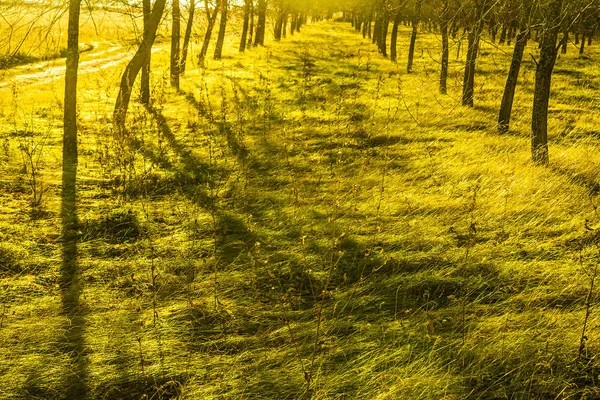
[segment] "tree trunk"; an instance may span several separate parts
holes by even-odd
[[[364,25],[363,23],[362,34],[364,40],[367,36],[367,31],[369,28],[371,23],[370,16],[365,20],[365,21]]]
[[[511,45],[513,37],[514,37],[514,28],[511,21],[511,24],[508,31],[507,44],[509,46]]]
[[[170,78],[171,86],[179,90],[180,47],[180,0],[174,0],[172,6],[172,21],[171,44],[170,71]]]
[[[580,55],[584,54],[586,41],[586,31],[585,16],[582,14],[580,17],[580,22],[579,27],[581,34],[581,39],[580,43],[579,52]]]
[[[479,41],[482,30],[483,21],[480,18],[468,32],[468,45],[463,84],[462,106],[474,107],[474,80]]]
[[[276,41],[280,41],[282,36],[283,22],[283,13],[281,13],[277,18],[275,23],[274,32],[274,40]]]
[[[119,135],[125,134],[125,123],[127,111],[131,96],[132,87],[139,72],[150,56],[152,47],[155,40],[156,34],[165,6],[166,0],[156,0],[151,14],[147,28],[144,32],[142,41],[136,52],[126,67],[121,79],[120,85],[113,114],[113,119],[114,127]]]
[[[447,16],[448,6],[448,1],[445,1],[443,10],[441,14],[440,22],[440,26],[442,43],[442,57],[441,62],[440,83],[440,87],[439,89],[441,94],[447,94],[447,83],[449,60],[449,48],[448,25],[448,20]]]
[[[284,14],[283,20],[282,33],[282,38],[284,38],[284,40],[287,36],[287,32],[288,18],[289,15],[287,11]]]
[[[64,116],[63,121],[64,125],[63,146],[63,172],[66,167],[70,168],[76,166],[78,157],[77,140],[77,80],[79,57],[79,22],[80,16],[81,0],[71,0],[69,4],[68,37],[67,57],[66,62],[64,104]]]
[[[561,48],[561,53],[566,55],[567,51],[569,38],[569,34],[568,29],[566,29],[563,34],[563,38],[561,41],[563,42]]]
[[[212,34],[217,17],[220,5],[220,0],[217,0],[212,14],[211,16],[208,7],[208,1],[205,2],[205,6],[207,11],[207,15],[210,16],[207,24],[207,28],[201,49],[201,50],[198,56],[198,65],[203,67],[206,56]]]
[[[143,104],[148,105],[150,101],[150,86],[151,58],[149,55],[147,62],[145,62],[142,68],[141,83],[141,90],[140,99]],[[147,32],[151,11],[151,0],[143,0],[143,16],[144,32]]]
[[[192,0],[190,3],[189,14],[183,43],[181,60],[180,65],[180,75],[185,73],[189,43],[191,36],[193,25],[194,16],[195,10],[195,6],[196,0]]]
[[[387,57],[387,37],[389,26],[389,20],[387,10],[383,13],[382,25],[380,43],[380,49],[382,56]]]
[[[79,56],[79,28],[81,4],[81,0],[71,0],[69,4],[64,103],[64,124],[62,168],[61,213],[61,233],[62,261],[59,285],[62,302],[62,312],[68,317],[68,324],[64,333],[64,341],[61,345],[61,351],[69,363],[70,370],[65,380],[65,398],[84,399],[89,395],[85,376],[87,369],[84,362],[83,329],[85,321],[82,313],[79,299],[82,292],[80,280],[80,267],[78,263],[78,251],[77,247],[78,231],[77,200],[77,172],[78,160],[77,137],[77,83]]]
[[[499,40],[499,45],[504,45],[506,41],[507,28],[505,23],[504,25],[503,23]]]
[[[250,18],[250,23],[248,35],[248,40],[246,46],[247,47],[251,47],[253,42],[254,30],[254,2],[253,0],[249,0],[250,6],[250,15],[249,20]]]
[[[296,30],[297,18],[296,14],[293,14],[292,17],[290,27],[290,32],[292,35],[294,34]]]
[[[397,58],[397,44],[398,28],[400,23],[401,17],[401,10],[399,10],[396,15],[395,19],[394,20],[393,27],[391,35],[390,50],[390,60],[395,62]]]
[[[214,54],[214,59],[217,60],[221,59],[227,23],[228,13],[228,0],[221,0],[221,7],[222,7],[220,24],[218,36]]]
[[[256,29],[256,33],[255,37],[254,46],[264,46],[264,42],[266,26],[266,15],[267,5],[266,0],[258,0],[258,19]]]
[[[528,23],[531,11],[531,4],[524,4],[525,10],[521,22],[519,31],[517,35],[512,59],[499,112],[498,125],[499,133],[506,133],[509,129],[515,91],[519,75],[524,52],[528,39]]]
[[[377,44],[380,39],[381,19],[380,13],[378,12],[375,17],[375,21],[372,38],[371,39],[373,44]]]
[[[540,58],[537,65],[532,114],[532,158],[534,163],[546,165],[549,160],[548,154],[547,133],[547,121],[552,72],[554,67],[557,55],[557,50],[556,43],[560,26],[560,22],[562,7],[562,0],[552,0],[548,7],[548,11],[545,22],[545,29],[541,43]]]
[[[239,50],[239,52],[244,52],[246,47],[248,32],[250,16],[250,0],[245,0],[244,15],[243,26],[240,43]]]
[[[412,31],[408,55],[407,73],[412,73],[415,47],[417,36],[420,17],[420,12],[421,8],[422,0],[417,0],[415,7],[414,14],[412,22]]]

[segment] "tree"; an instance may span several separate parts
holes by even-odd
[[[410,43],[409,48],[407,68],[407,73],[412,73],[413,64],[415,47],[418,30],[418,26],[420,18],[420,14],[423,0],[416,0],[415,5],[414,13],[412,19],[412,30]]]
[[[194,16],[195,12],[196,0],[192,0],[190,3],[189,13],[184,38],[180,66],[180,74],[184,74],[186,69],[187,56],[189,43],[191,36],[193,26]]]
[[[442,10],[440,14],[440,28],[442,44],[441,62],[440,81],[439,90],[441,94],[447,94],[447,82],[449,62],[449,36],[448,32],[449,22],[449,4],[448,0],[443,0],[443,6]]]
[[[471,18],[467,19],[468,44],[463,83],[462,105],[465,106],[473,107],[474,103],[474,81],[479,44],[484,25],[484,19],[488,9],[487,0],[475,1],[471,8]]]
[[[250,0],[250,15],[249,17],[250,21],[250,25],[248,34],[248,38],[247,47],[251,47],[253,42],[254,28],[254,16],[255,12],[254,1]]]
[[[121,80],[113,114],[113,121],[114,127],[118,134],[122,136],[125,132],[125,124],[127,111],[131,96],[131,91],[136,78],[141,68],[149,59],[156,35],[156,32],[160,23],[165,6],[166,0],[156,0],[147,26],[144,30],[142,40],[136,52],[126,67],[123,73]]]
[[[248,39],[248,34],[252,4],[252,0],[245,0],[244,12],[244,16],[243,27],[240,42],[239,51],[244,53]]]
[[[524,0],[522,4],[523,8],[523,13],[518,33],[516,38],[513,55],[509,71],[499,112],[498,123],[498,127],[499,133],[506,133],[509,129],[511,114],[515,91],[525,48],[527,44],[529,31],[529,21],[532,7],[531,0]]]
[[[79,24],[81,4],[81,0],[71,0],[69,3],[69,10],[66,67],[65,76],[64,110],[63,121],[64,125],[63,144],[63,180],[71,178],[65,175],[76,174],[78,154],[77,141],[77,82],[79,59]]]
[[[171,86],[179,90],[180,73],[179,75],[180,61],[180,0],[174,0],[172,6],[172,21],[171,44],[170,71],[170,78]]]
[[[149,55],[147,60],[144,64],[142,68],[141,85],[141,94],[140,99],[143,104],[149,104],[150,98],[150,84],[151,62],[151,55]],[[148,32],[148,27],[151,11],[151,4],[150,0],[143,0],[143,15],[144,33]]]
[[[396,61],[397,57],[397,44],[398,28],[401,21],[402,10],[399,6],[394,19],[390,43],[390,61]],[[363,37],[365,35],[363,32]],[[364,28],[363,31],[364,33]]]
[[[542,39],[540,45],[540,59],[537,63],[532,114],[532,139],[531,143],[532,151],[532,161],[537,164],[547,165],[549,160],[548,154],[547,133],[547,121],[552,72],[555,64],[558,51],[556,43],[561,24],[561,15],[563,0],[551,0],[545,9],[542,22],[543,26],[543,30]]]
[[[227,23],[228,13],[228,0],[221,0],[221,15],[219,31],[216,45],[214,55],[214,59],[217,60],[221,59]]]
[[[205,7],[208,21],[204,39],[202,45],[201,50],[198,56],[198,65],[203,66],[204,62],[207,52],[215,22],[217,17],[220,4],[220,0],[216,0],[215,7],[211,15],[208,0],[205,0]]]
[[[266,25],[267,0],[258,0],[258,19],[256,27],[254,46],[260,46],[258,45],[264,46],[264,41]]]

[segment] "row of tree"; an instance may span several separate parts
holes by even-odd
[[[240,38],[239,51],[243,52],[252,47],[264,46],[267,23],[267,12],[270,11],[274,20],[273,29],[274,39],[278,41],[287,36],[288,28],[291,34],[300,31],[302,25],[307,22],[307,15],[310,10],[306,1],[294,0],[244,0],[242,11],[242,26]],[[126,116],[133,86],[140,70],[142,71],[141,86],[141,102],[149,105],[150,97],[150,62],[152,47],[156,37],[156,33],[166,7],[166,0],[155,0],[153,6],[149,0],[143,0],[144,27],[142,40],[134,56],[127,66],[122,77],[113,116],[115,130],[120,134],[124,134]],[[187,62],[189,45],[192,33],[196,8],[196,1],[190,1],[186,29],[181,44],[181,20],[180,1],[176,0],[171,3],[171,37],[170,80],[172,88],[179,89],[180,75],[185,73]],[[200,67],[204,66],[216,22],[220,18],[219,28],[214,53],[214,59],[221,59],[231,8],[241,8],[231,4],[229,0],[216,0],[212,5],[208,0],[203,2],[206,15],[206,28],[200,51],[197,56],[197,62]]]
[[[64,242],[74,242],[77,228],[76,203],[76,183],[78,156],[77,125],[77,83],[79,60],[79,31],[81,7],[81,0],[70,0],[68,10],[68,26],[65,79],[62,190],[63,205],[62,211]],[[127,65],[122,75],[113,113],[113,127],[116,135],[122,140],[126,139],[126,117],[135,81],[141,70],[140,100],[143,104],[150,105],[150,66],[152,49],[167,7],[167,0],[141,0],[140,8],[143,14],[143,32],[137,50]],[[313,13],[313,21],[321,18],[316,5],[319,0],[244,0],[242,11],[242,31],[240,39],[239,51],[244,52],[249,48],[264,45],[267,28],[267,13],[271,14],[274,20],[273,31],[275,41],[287,37],[288,25],[290,34],[298,32],[308,19],[307,14]],[[189,1],[187,24],[181,44],[181,13],[180,0],[172,0],[171,5],[171,36],[170,81],[174,89],[179,89],[180,76],[185,73],[197,4],[195,0]],[[230,18],[230,10],[239,7],[228,0],[203,1],[207,24],[201,49],[197,56],[198,67],[203,68],[216,21],[220,14],[220,21],[214,55],[214,59],[221,59],[227,25]]]
[[[536,64],[536,74],[532,112],[532,158],[535,163],[548,164],[547,122],[552,73],[559,51],[566,53],[568,43],[574,38],[580,53],[584,55],[586,43],[590,46],[599,23],[600,2],[595,0],[375,0],[349,0],[345,7],[345,17],[350,20],[354,28],[365,37],[369,37],[383,56],[388,57],[388,31],[392,25],[389,47],[389,58],[395,62],[397,58],[397,38],[399,28],[402,24],[412,28],[406,71],[412,73],[415,48],[419,32],[423,29],[437,32],[441,38],[441,49],[439,83],[439,92],[446,95],[449,60],[449,38],[458,39],[458,53],[463,36],[467,39],[466,59],[463,78],[462,105],[473,107],[474,100],[476,67],[480,43],[487,27],[490,41],[499,45],[514,44],[513,54],[498,115],[498,131],[503,134],[509,130],[515,91],[525,50],[530,39],[538,43],[539,51],[539,60],[532,56]]]

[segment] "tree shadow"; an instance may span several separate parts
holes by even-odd
[[[214,167],[198,158],[185,145],[180,143],[173,133],[165,116],[157,109],[151,106],[146,106],[147,111],[155,120],[159,129],[170,147],[182,162],[184,168],[179,168],[176,164],[170,163],[170,169],[178,178],[180,190],[191,202],[205,209],[213,214],[215,219],[215,241],[219,258],[227,264],[231,264],[244,252],[254,245],[256,238],[251,232],[242,218],[219,207],[218,202],[218,195],[214,195],[199,187],[199,183],[214,185],[214,181],[219,172],[226,174],[226,171],[215,171]],[[237,142],[237,139],[229,127],[220,122],[212,122],[213,126],[219,127],[222,132],[226,133],[228,146],[238,158],[246,158],[245,148]],[[191,104],[199,110],[202,105],[190,94],[185,97],[191,97],[197,105]],[[184,175],[192,173],[195,179],[191,180],[183,180]],[[155,154],[151,150],[144,154]]]
[[[77,167],[76,163],[65,162],[63,167],[61,216],[62,222],[62,263],[60,280],[61,310],[67,321],[64,327],[64,336],[59,343],[60,350],[69,361],[69,368],[64,378],[64,399],[83,399],[87,397],[88,389],[87,381],[88,371],[88,363],[86,358],[84,341],[85,313],[80,301],[83,285],[81,281],[78,260],[77,237],[78,226],[76,185]]]
[[[224,134],[227,141],[228,146],[234,155],[240,160],[245,161],[248,156],[248,149],[244,144],[237,136],[232,128],[230,123],[225,121],[218,121],[214,120],[204,104],[196,99],[192,93],[181,90],[179,92],[192,107],[197,110],[198,114],[205,117],[212,126],[222,134]],[[238,87],[247,102],[247,94],[240,89],[241,85],[237,84]],[[159,114],[154,116],[160,118]],[[233,79],[232,82],[236,83]]]

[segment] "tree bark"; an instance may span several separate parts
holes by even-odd
[[[440,85],[439,89],[441,94],[447,94],[447,82],[449,62],[449,48],[448,25],[448,20],[447,16],[448,8],[448,1],[445,1],[440,20],[440,27],[442,43],[442,55],[441,62],[440,81]]]
[[[387,57],[387,37],[389,26],[389,21],[388,14],[387,10],[385,10],[382,17],[382,21],[381,34],[379,45],[380,45],[380,49],[382,56]]]
[[[203,67],[212,34],[217,17],[220,5],[220,0],[217,0],[212,15],[210,13],[208,3],[209,2],[205,1],[205,6],[207,11],[207,15],[209,15],[208,23],[207,24],[207,28],[201,49],[201,50],[198,56],[198,65]]]
[[[506,39],[507,29],[505,22],[502,26],[502,27],[499,40],[499,45],[503,45],[506,43]]]
[[[86,321],[81,310],[80,298],[82,291],[80,267],[78,263],[78,257],[77,174],[78,160],[77,137],[77,85],[79,54],[79,28],[81,5],[81,0],[70,0],[69,4],[64,103],[64,126],[62,164],[61,215],[61,233],[62,261],[59,284],[62,310],[68,320],[60,347],[64,357],[70,365],[69,371],[64,380],[64,392],[65,398],[74,399],[84,399],[89,395],[89,391],[86,378],[87,370],[84,352],[83,328]]]
[[[64,125],[63,146],[63,174],[66,168],[76,168],[78,156],[77,135],[77,81],[79,57],[79,27],[81,0],[71,0],[69,4],[68,37],[65,78],[64,109],[63,121]]]
[[[479,43],[480,38],[483,26],[483,22],[481,18],[475,23],[475,26],[471,27],[468,32],[468,45],[463,84],[462,106],[474,107],[474,80]]]
[[[113,119],[114,127],[119,135],[125,134],[125,123],[127,111],[131,96],[131,91],[136,78],[141,68],[147,61],[156,37],[156,32],[160,23],[165,6],[166,0],[156,0],[151,14],[147,29],[144,32],[142,41],[136,52],[126,67],[121,79],[120,85],[113,114]]]
[[[266,0],[258,0],[258,18],[255,37],[254,46],[264,46],[265,33],[266,29],[266,13],[267,5]]]
[[[216,45],[214,55],[214,59],[217,60],[221,59],[222,55],[222,52],[226,30],[228,14],[228,0],[221,0],[221,8],[222,6],[220,24]]]
[[[150,90],[151,56],[149,56],[147,60],[142,67],[141,84],[140,90],[141,88],[140,100],[143,104],[148,105],[150,101]],[[151,12],[151,0],[143,0],[143,16],[144,32],[147,32],[147,30]]]
[[[191,0],[190,4],[189,13],[183,44],[182,51],[180,66],[180,74],[184,74],[186,69],[187,57],[188,49],[192,31],[195,11],[195,6],[196,0]]]
[[[170,82],[172,87],[179,89],[180,47],[180,0],[174,0],[172,4],[172,21],[171,44],[170,69]]]
[[[552,0],[548,6],[545,24],[545,29],[541,43],[540,58],[539,62],[537,63],[532,114],[532,161],[537,164],[547,165],[549,160],[548,154],[547,133],[547,121],[551,83],[552,72],[555,64],[558,50],[556,43],[560,26],[560,22],[562,7],[562,0]]]
[[[246,46],[247,47],[251,47],[253,42],[254,30],[254,2],[253,0],[249,0],[250,4],[250,15],[249,20],[250,18],[250,23],[248,35],[248,40]]]
[[[245,0],[244,15],[243,25],[240,43],[239,50],[239,52],[244,52],[246,47],[249,26],[250,14],[250,6],[251,8],[250,1],[252,0]]]
[[[412,73],[413,69],[413,64],[415,47],[417,36],[420,17],[420,13],[422,2],[422,0],[416,0],[415,8],[412,23],[412,31],[408,55],[407,73]]]
[[[390,60],[395,62],[397,59],[397,41],[398,31],[399,25],[401,21],[401,10],[398,10],[398,11],[394,20],[393,27],[391,35],[390,48]]]
[[[274,40],[276,41],[280,41],[282,36],[283,22],[283,14],[280,14],[277,18],[274,29]]]
[[[515,91],[521,66],[524,51],[528,41],[529,19],[531,12],[531,3],[523,3],[525,9],[516,39],[513,55],[509,71],[499,112],[498,123],[498,129],[499,133],[504,133],[508,132],[510,126],[510,122]]]

